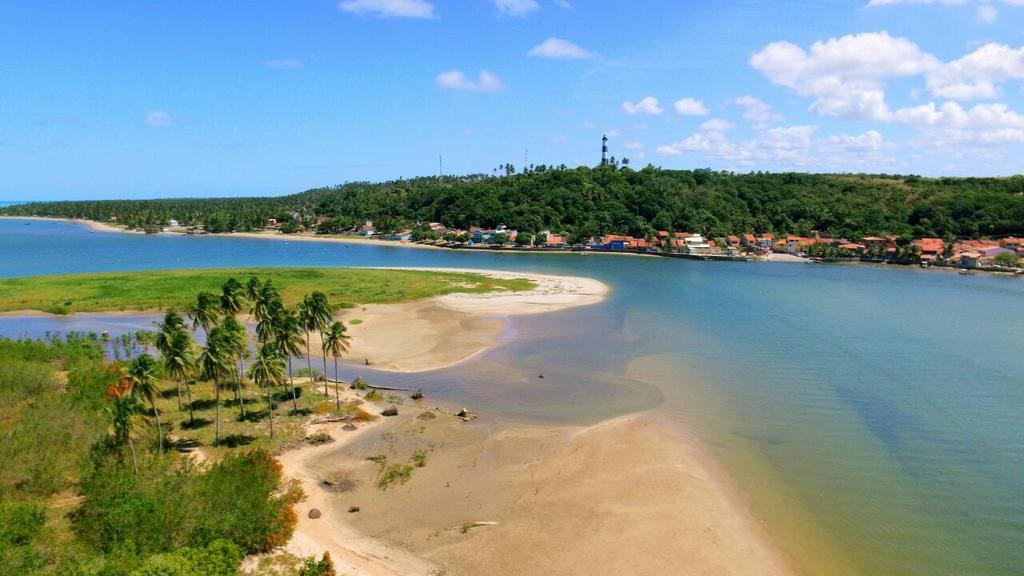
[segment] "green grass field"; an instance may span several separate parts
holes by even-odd
[[[0,312],[36,310],[56,314],[85,312],[141,311],[171,308],[183,309],[202,290],[218,292],[222,283],[232,276],[244,284],[253,276],[273,280],[288,306],[299,302],[303,296],[314,291],[324,292],[336,308],[365,304],[412,301],[455,292],[477,293],[530,290],[535,284],[527,279],[496,279],[477,274],[421,271],[341,268],[270,268],[206,269],[170,270],[45,276],[0,279]]]

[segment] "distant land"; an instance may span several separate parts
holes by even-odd
[[[744,233],[809,236],[816,232],[833,237],[861,238],[876,235],[954,238],[998,237],[1024,235],[1024,176],[972,178],[874,174],[735,173],[706,170],[667,170],[651,166],[638,170],[610,165],[596,167],[528,166],[523,172],[508,164],[493,174],[415,178],[377,183],[354,182],[278,197],[80,201],[16,204],[0,208],[0,214],[76,218],[110,222],[141,229],[162,227],[174,220],[183,227],[202,226],[206,232],[254,231],[273,226],[287,232],[304,230],[330,234],[356,230],[370,219],[377,234],[426,229],[432,221],[450,229],[493,228],[503,225],[520,232],[564,234],[571,244],[608,233],[650,238],[660,230],[694,232],[711,238]]]

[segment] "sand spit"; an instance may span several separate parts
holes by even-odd
[[[766,539],[755,519],[731,497],[712,461],[695,446],[649,413],[621,417],[590,426],[539,426],[462,420],[428,405],[402,404],[397,417],[383,418],[346,433],[339,422],[312,426],[329,432],[338,442],[299,449],[281,455],[286,475],[301,480],[310,498],[299,509],[300,521],[288,551],[305,556],[329,550],[341,572],[359,575],[514,575],[521,574],[600,575],[604,574],[781,575],[792,572]],[[413,468],[407,483],[394,482],[386,490],[377,486],[380,473],[387,465],[411,463],[418,449],[426,455],[426,465]],[[378,413],[384,404],[366,404],[369,412]],[[315,507],[323,516],[309,520],[308,510]],[[366,458],[385,456],[383,465]]]

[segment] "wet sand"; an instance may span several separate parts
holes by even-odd
[[[397,417],[379,419],[353,432],[342,431],[340,423],[317,425],[339,441],[331,444],[297,449],[280,456],[286,474],[302,481],[309,498],[300,507],[298,528],[287,550],[302,556],[329,550],[341,573],[383,575],[444,573],[454,575],[564,574],[568,575],[633,574],[780,575],[792,573],[748,511],[736,503],[715,465],[694,442],[652,413],[633,414],[589,426],[536,426],[477,420],[470,423],[435,409],[428,399],[420,407],[407,400]],[[410,463],[416,450],[426,452],[426,465],[412,470],[410,480],[382,489],[376,483],[383,465]],[[311,507],[322,511],[320,519],[307,518]],[[368,403],[367,410],[377,414],[384,404]],[[386,464],[367,461],[367,457],[385,455]]]

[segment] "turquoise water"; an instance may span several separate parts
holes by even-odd
[[[885,269],[860,266],[716,263],[601,255],[528,255],[415,250],[389,247],[200,237],[150,237],[95,233],[69,223],[0,221],[0,276],[178,267],[272,265],[473,267],[575,274],[600,278],[614,288],[605,304],[550,315],[513,320],[508,344],[456,369],[420,375],[373,375],[378,380],[421,386],[431,395],[511,417],[555,421],[588,420],[652,406],[694,430],[725,467],[786,551],[808,574],[1007,575],[1024,573],[1024,327],[1024,281],[983,275],[967,276],[904,268]],[[40,334],[47,330],[81,328],[80,319],[0,319],[0,334]],[[114,330],[148,326],[150,317],[118,319]],[[347,376],[365,370],[353,364],[342,369]]]

